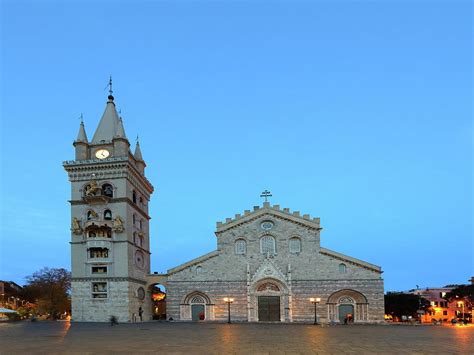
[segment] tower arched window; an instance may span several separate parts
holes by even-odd
[[[289,252],[294,254],[302,252],[301,251],[301,242],[300,238],[296,237],[293,237],[289,239]]]
[[[102,195],[112,198],[113,196],[113,186],[110,184],[105,184],[103,185],[102,186]]]
[[[133,234],[133,242],[134,244],[138,244],[137,234],[135,231]]]
[[[132,200],[135,205],[137,202],[137,195],[135,191],[133,191],[132,194]]]
[[[104,211],[104,220],[112,220],[112,214],[111,210],[108,210],[108,209]]]
[[[141,218],[139,221],[139,229],[142,230],[143,225],[143,221]]]
[[[97,218],[97,213],[95,211],[91,210],[89,210],[86,215],[87,216],[87,220],[91,220]]]
[[[132,216],[132,222],[135,227],[136,221],[136,216],[134,213]]]
[[[269,253],[270,254],[275,254],[275,249],[276,251],[275,244],[275,239],[274,237],[269,235],[264,235],[260,240],[260,245],[261,253],[265,254]]]
[[[235,254],[240,255],[245,255],[246,253],[246,241],[243,239],[237,239],[235,242]]]
[[[339,266],[339,273],[346,273],[346,265],[344,263],[340,263]]]

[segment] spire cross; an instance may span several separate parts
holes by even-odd
[[[136,138],[136,144],[138,144],[139,140],[139,135],[137,135]]]
[[[265,198],[265,202],[267,202],[268,198],[268,197],[272,197],[272,195],[270,191],[266,190],[262,192],[260,196],[261,197]]]
[[[83,112],[82,114],[81,112],[80,117],[77,118],[79,118],[81,123],[83,123]]]
[[[113,92],[112,87],[112,77],[110,74],[109,84],[108,85],[109,89],[109,93],[111,96]]]

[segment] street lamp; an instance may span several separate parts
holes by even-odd
[[[234,300],[233,298],[225,297],[224,300],[227,303],[228,307],[228,322],[226,323],[230,324],[231,322],[231,306],[230,308],[231,302],[232,304]]]
[[[317,305],[321,300],[321,298],[310,298],[310,302],[314,304],[314,325],[316,325],[318,324],[317,315]]]

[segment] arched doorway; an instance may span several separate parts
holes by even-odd
[[[166,305],[166,289],[163,285],[159,284],[153,284],[149,286],[149,290],[151,295],[151,308],[152,308],[151,312],[153,320],[167,320]]]
[[[289,310],[287,289],[281,281],[273,278],[263,278],[250,287],[249,312],[249,321],[270,322],[277,322],[284,321],[289,319],[288,308]]]
[[[191,312],[191,320],[195,321],[204,320],[206,319],[206,311],[205,313],[206,302],[204,298],[200,295],[195,295],[195,296],[191,298],[190,302]]]
[[[353,299],[349,297],[343,297],[339,300],[338,304],[339,316],[339,321],[345,323],[350,322],[354,320],[354,305],[355,303]]]
[[[183,320],[201,321],[210,320],[214,320],[214,305],[211,301],[209,297],[204,293],[199,291],[194,291],[186,296],[183,301],[180,305],[180,319]]]
[[[327,302],[328,308],[328,314],[330,322],[339,322],[343,323],[346,318],[350,322],[364,322],[368,321],[368,305],[367,298],[361,293],[355,290],[348,289],[344,289],[333,293],[329,297]]]

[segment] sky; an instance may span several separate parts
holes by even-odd
[[[113,76],[115,102],[122,114],[127,135],[133,143],[138,134],[147,165],[146,174],[156,189],[150,203],[151,271],[161,272],[216,249],[215,224],[263,202],[259,194],[266,188],[274,194],[269,202],[322,219],[321,246],[382,266],[386,291],[464,283],[474,274],[473,249],[472,5],[470,1],[156,1],[3,1],[1,5],[1,169],[0,279],[24,284],[27,276],[45,266],[70,268],[70,186],[61,162],[75,158],[73,146],[82,113],[88,137],[92,136],[105,107],[109,74]]]

